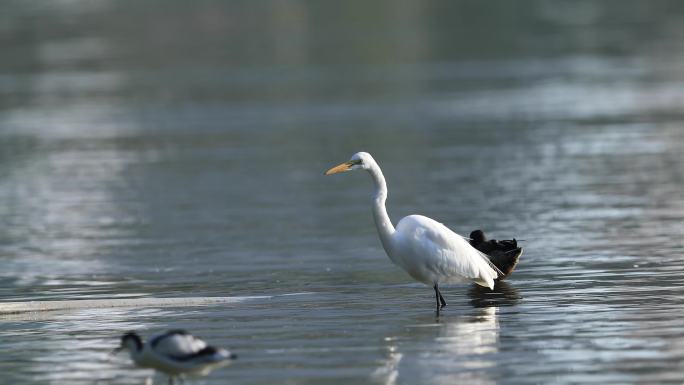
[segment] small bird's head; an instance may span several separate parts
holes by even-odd
[[[325,172],[325,175],[331,175],[333,174],[362,169],[368,170],[376,163],[372,156],[366,152],[358,152],[352,156],[350,160],[331,168]]]
[[[469,238],[476,244],[478,244],[486,241],[486,237],[483,231],[478,229],[471,232]]]
[[[138,352],[143,349],[143,344],[142,340],[138,334],[134,332],[126,332],[121,338],[121,343],[119,347],[115,349],[113,353],[117,353],[125,349],[131,353]]]

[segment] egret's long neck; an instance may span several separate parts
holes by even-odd
[[[376,164],[368,170],[373,179],[375,187],[375,193],[373,199],[373,214],[375,223],[382,243],[385,250],[390,258],[392,258],[392,254],[391,250],[392,246],[391,239],[395,229],[387,213],[385,204],[387,196],[387,186],[381,169]]]

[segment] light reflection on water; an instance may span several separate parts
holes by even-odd
[[[341,6],[209,3],[158,7],[103,1],[30,5],[10,1],[0,25],[10,41],[0,68],[0,292],[4,300],[87,299],[211,296],[269,296],[226,306],[87,309],[3,315],[0,321],[0,383],[142,383],[151,372],[133,369],[126,356],[107,357],[122,332],[135,329],[147,335],[169,328],[185,328],[240,355],[238,362],[192,383],[401,384],[432,383],[517,384],[542,383],[681,383],[684,339],[680,315],[684,246],[684,132],[682,128],[682,72],[676,42],[681,41],[681,4],[644,10],[639,2],[569,8],[556,1],[518,4],[492,12],[481,5],[394,2],[382,19],[355,20],[354,2]],[[440,220],[463,235],[478,227],[497,238],[518,237],[525,249],[518,271],[493,291],[460,285],[444,289],[449,306],[438,320],[433,313],[431,290],[413,282],[389,263],[377,241],[370,213],[370,183],[364,174],[325,179],[321,171],[363,149],[375,154],[389,182],[388,209],[393,220],[417,212]],[[464,14],[459,24],[443,18],[449,10]],[[260,27],[238,21],[259,15]],[[25,31],[36,31],[34,40],[26,41]]]
[[[472,315],[444,319],[432,324],[407,325],[407,330],[414,334],[425,334],[422,330],[416,331],[417,327],[429,330],[439,330],[433,341],[433,349],[418,354],[414,351],[402,352],[404,341],[408,336],[393,336],[385,338],[387,359],[372,375],[372,379],[385,384],[396,384],[402,371],[411,373],[412,381],[435,383],[445,383],[464,382],[479,384],[490,384],[495,383],[488,374],[489,370],[497,365],[491,359],[498,351],[499,328],[496,315],[497,307],[484,307]]]

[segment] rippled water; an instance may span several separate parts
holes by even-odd
[[[0,68],[0,297],[5,301],[234,297],[234,302],[189,306],[161,303],[157,306],[91,307],[0,315],[0,383],[140,384],[151,372],[133,368],[127,356],[109,357],[123,331],[137,330],[146,335],[172,328],[185,328],[239,354],[239,360],[192,384],[353,384],[570,384],[683,383],[684,324],[682,320],[684,275],[684,72],[681,68],[684,7],[678,2],[534,2],[514,3],[434,2],[329,3],[311,2],[175,2],[8,1],[0,18],[3,58]],[[478,227],[496,238],[522,238],[525,251],[516,273],[493,291],[457,284],[443,290],[449,305],[438,319],[433,312],[433,293],[390,264],[376,236],[370,210],[371,181],[363,174],[323,177],[321,172],[362,149],[375,154],[389,182],[388,213],[395,220],[416,212],[438,219],[463,235]]]

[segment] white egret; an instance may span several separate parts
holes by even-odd
[[[366,170],[372,177],[375,188],[373,199],[373,216],[382,245],[391,261],[403,269],[413,278],[434,288],[437,310],[447,305],[439,289],[439,284],[468,281],[493,289],[495,279],[502,274],[483,253],[470,245],[468,241],[439,222],[421,215],[410,215],[400,220],[395,229],[387,213],[385,204],[388,190],[382,171],[372,156],[364,151],[353,155],[350,160],[329,169],[324,174],[328,175],[355,170]]]
[[[113,351],[117,352],[126,349],[137,366],[145,368],[152,368],[169,375],[169,384],[173,384],[175,378],[187,373],[205,375],[213,368],[225,364],[228,360],[238,358],[225,349],[209,346],[202,340],[183,330],[172,330],[165,333],[152,337],[146,345],[136,332],[128,332],[121,337],[121,346]]]

